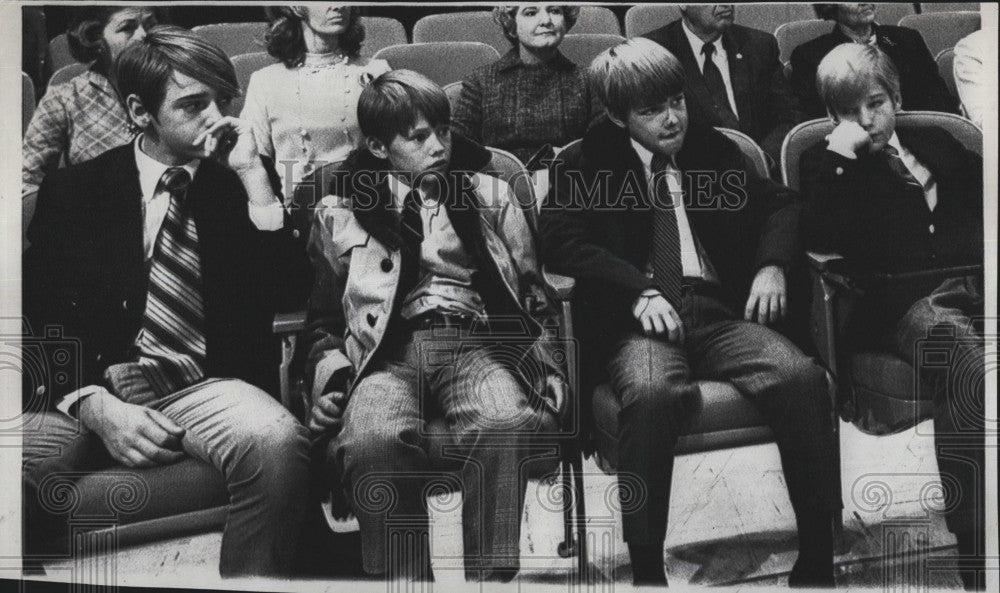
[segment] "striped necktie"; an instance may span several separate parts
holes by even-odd
[[[204,379],[205,350],[203,288],[197,233],[193,218],[184,209],[184,199],[192,176],[182,167],[174,167],[167,170],[161,178],[159,186],[170,193],[170,204],[156,241],[148,283],[146,307],[140,333],[137,339],[138,361],[109,367],[105,378],[125,401],[143,404],[181,390]]]
[[[653,189],[656,195],[653,206],[653,227],[652,248],[650,256],[653,272],[653,278],[657,287],[675,310],[680,311],[682,276],[682,267],[680,253],[680,238],[674,202],[667,183],[665,172],[668,162],[666,157],[656,154],[651,161],[651,178],[654,185]]]
[[[886,145],[883,150],[888,165],[893,172],[908,185],[918,188],[923,193],[924,187],[915,177],[902,160],[896,148],[890,145]]]
[[[714,103],[714,111],[718,119],[716,125],[723,127],[735,129],[739,129],[739,121],[730,104],[723,76],[713,59],[716,49],[714,43],[705,43],[702,49],[705,59],[703,70],[703,76]]]

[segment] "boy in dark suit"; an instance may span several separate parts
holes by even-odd
[[[786,133],[804,118],[800,111],[797,100],[784,76],[776,39],[772,34],[733,24],[736,7],[731,4],[685,5],[681,7],[682,18],[644,35],[668,49],[680,61],[685,71],[685,97],[692,119],[709,125],[740,130],[755,140],[775,162],[779,161],[781,144]]]
[[[553,271],[577,278],[583,368],[595,370],[587,381],[608,380],[621,400],[618,471],[642,479],[648,496],[622,519],[636,583],[665,583],[663,559],[674,445],[701,394],[694,377],[728,381],[757,404],[774,429],[799,530],[800,553],[790,583],[832,585],[832,519],[840,504],[830,402],[823,370],[780,334],[765,326],[783,317],[787,307],[785,272],[797,249],[798,208],[789,189],[746,171],[740,150],[715,129],[688,122],[682,65],[674,56],[651,40],[636,38],[608,50],[592,61],[588,77],[607,108],[609,121],[590,130],[581,144],[562,153],[540,221],[543,260]]]
[[[161,26],[122,53],[112,71],[130,118],[143,132],[134,142],[48,176],[40,188],[37,212],[29,231],[31,246],[24,256],[24,310],[33,327],[62,326],[65,336],[81,340],[83,389],[48,394],[63,399],[41,422],[42,430],[26,437],[24,470],[30,534],[41,481],[58,472],[86,472],[121,464],[130,467],[161,467],[190,455],[215,466],[224,475],[232,504],[222,541],[220,571],[224,576],[287,573],[305,500],[309,434],[269,392],[275,390],[276,348],[268,326],[280,305],[300,306],[310,277],[302,239],[294,237],[247,123],[226,115],[231,99],[240,92],[232,64],[221,50],[180,28]]]
[[[983,264],[983,168],[981,156],[969,151],[947,133],[937,128],[896,130],[896,114],[901,105],[899,76],[891,58],[875,46],[846,43],[835,48],[818,64],[817,87],[828,112],[837,126],[824,143],[811,148],[802,156],[801,175],[806,202],[802,228],[805,246],[813,250],[838,252],[859,267],[876,272],[908,272],[955,265]],[[983,561],[983,449],[985,368],[983,335],[973,322],[983,317],[983,277],[961,276],[901,282],[886,289],[870,289],[858,306],[850,337],[866,346],[887,347],[906,361],[917,361],[918,345],[932,337],[954,353],[950,365],[916,365],[923,380],[935,389],[935,439],[938,462],[946,492],[948,527],[957,535],[960,554]],[[975,586],[975,569],[961,572],[967,587]]]

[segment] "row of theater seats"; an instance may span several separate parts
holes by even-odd
[[[457,92],[456,84],[472,71],[499,58],[511,46],[488,11],[430,15],[416,22],[413,33],[414,43],[407,43],[405,29],[399,21],[385,17],[365,17],[366,37],[363,54],[387,60],[392,67],[419,71],[450,91]],[[830,22],[812,18],[812,6],[798,4],[782,4],[737,8],[737,22],[774,32],[779,46],[780,58],[787,68],[792,49],[827,32],[833,27]],[[938,12],[903,14],[898,23],[920,32],[937,61],[940,75],[956,96],[953,72],[954,46],[962,38],[980,28],[982,19],[977,11]],[[218,45],[232,57],[241,87],[245,89],[253,72],[276,61],[262,49],[266,23],[222,23],[195,27],[195,31]],[[559,49],[573,62],[586,65],[599,53],[625,39],[619,32],[617,17],[608,8],[585,6],[576,25],[564,39]],[[636,5],[626,12],[625,29],[629,36],[639,35],[678,18],[680,14],[676,5]],[[84,70],[87,65],[74,62],[56,71],[48,84],[53,85],[67,81]],[[892,22],[896,12],[902,13],[911,4],[879,4],[877,13],[880,22]],[[23,122],[26,126],[34,107],[34,94],[25,75]],[[238,99],[234,107],[239,112],[243,103]]]

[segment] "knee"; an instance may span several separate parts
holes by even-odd
[[[664,412],[674,410],[692,397],[698,387],[691,382],[689,373],[680,370],[674,371],[658,371],[634,375],[620,383],[618,387],[623,409],[641,415],[659,415]]]
[[[245,477],[260,477],[272,482],[286,483],[290,487],[299,487],[306,478],[308,473],[310,443],[308,430],[287,413],[254,419],[244,427],[245,431],[239,447],[235,449],[235,455],[231,462],[231,466],[236,474]]]
[[[358,471],[389,471],[402,467],[402,461],[416,452],[422,450],[423,440],[417,425],[383,422],[370,424],[357,422],[347,422],[338,436],[332,442],[328,450],[338,461],[337,465],[349,476]]]

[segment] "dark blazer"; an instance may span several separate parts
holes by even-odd
[[[751,137],[777,162],[780,158],[781,143],[789,130],[804,119],[795,96],[785,79],[776,39],[772,34],[733,24],[722,36],[722,43],[727,53],[731,80],[740,123],[739,129]],[[685,70],[685,97],[691,116],[710,126],[720,126],[722,121],[714,108],[713,101],[683,28],[682,19],[643,35],[663,46],[679,59]]]
[[[614,338],[639,327],[630,310],[636,297],[653,283],[643,272],[651,249],[652,215],[645,172],[625,130],[608,121],[593,127],[580,144],[561,153],[552,171],[552,184],[540,217],[542,262],[552,271],[574,277],[578,281],[577,302],[585,358],[603,367]],[[725,302],[741,312],[755,273],[764,265],[790,266],[797,252],[799,206],[792,191],[772,181],[760,178],[745,167],[739,148],[715,129],[691,125],[675,161],[684,173],[685,206],[690,224],[719,276]]]
[[[46,326],[60,326],[65,337],[80,340],[83,385],[103,384],[102,373],[107,366],[134,358],[133,343],[144,315],[148,276],[144,253],[141,193],[133,143],[106,152],[89,161],[50,173],[40,187],[36,214],[27,233],[31,243],[23,258],[23,308],[36,335]],[[303,239],[286,223],[281,231],[259,232],[248,217],[248,196],[236,174],[212,161],[202,160],[185,199],[198,229],[205,313],[206,372],[209,377],[239,378],[276,394],[278,347],[270,328],[275,311],[302,308],[311,277]],[[51,393],[50,402],[79,385],[65,385]]]
[[[936,63],[919,32],[905,27],[881,25],[873,25],[877,46],[891,58],[899,73],[903,110],[925,110],[958,113],[958,102],[949,92],[938,72]],[[819,63],[835,46],[852,41],[835,23],[831,32],[801,45],[794,49],[791,55],[791,84],[806,115],[810,118],[825,117],[826,110],[817,92],[816,75]]]
[[[958,264],[983,263],[983,162],[980,156],[967,150],[949,134],[936,127],[916,130],[896,130],[901,144],[932,172],[937,183],[937,204],[933,212],[929,209],[922,191],[907,184],[890,170],[885,159],[875,155],[862,155],[856,161],[827,150],[823,141],[804,153],[800,168],[805,206],[802,219],[802,242],[809,249],[825,252],[838,252],[864,271],[902,271]],[[926,295],[934,287],[923,283],[905,283],[886,291],[870,292],[866,299],[867,316],[895,322],[915,300]]]

